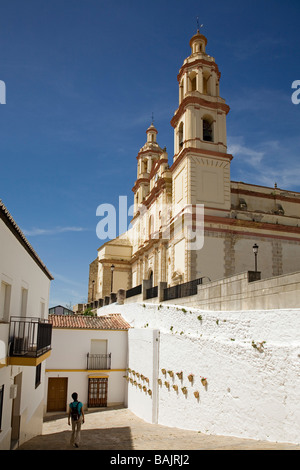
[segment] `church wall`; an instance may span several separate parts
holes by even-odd
[[[96,291],[98,283],[98,258],[97,258],[90,264],[89,269],[89,274],[88,295],[88,302],[89,302],[96,299]]]
[[[130,281],[131,273],[128,269],[119,267],[114,271],[113,278],[113,292],[116,293],[119,289],[123,289],[126,290],[130,288]]]
[[[204,204],[204,207],[210,207],[226,209],[230,209],[230,174],[229,163],[220,159],[215,158],[212,160],[208,158],[194,155],[190,159],[190,170],[191,202],[193,204]]]
[[[185,243],[185,239],[183,239],[174,244],[174,271],[184,274],[186,271],[186,258]],[[187,280],[183,279],[183,282]]]
[[[290,273],[297,271],[300,271],[300,242],[290,241],[283,241],[280,245],[278,249],[282,254],[282,258],[281,265],[283,274]]]
[[[235,240],[233,249],[234,255],[234,262],[235,270],[230,274],[239,273],[255,270],[255,259],[252,246],[256,243],[259,247],[257,258],[257,268],[261,273],[261,278],[268,278],[273,276],[273,255],[272,240],[253,236],[246,236],[242,238],[238,236]]]
[[[205,232],[204,239],[204,244],[202,249],[198,251],[192,252],[192,257],[195,261],[195,265],[192,276],[192,279],[197,279],[201,277],[207,276],[211,279],[218,279],[223,278],[225,274],[224,271],[224,237],[222,234],[218,234],[214,232]]]

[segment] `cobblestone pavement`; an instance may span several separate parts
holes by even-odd
[[[206,435],[196,431],[188,431],[159,425],[149,424],[137,417],[126,408],[114,407],[85,413],[85,422],[82,426],[80,445],[78,449],[71,447],[70,442],[71,428],[67,422],[67,415],[51,416],[46,416],[43,426],[42,435],[33,438],[20,446],[18,450],[72,450],[76,452],[80,450],[111,450],[115,451],[166,450],[170,451],[191,450],[300,450],[300,445],[274,443],[231,437]]]

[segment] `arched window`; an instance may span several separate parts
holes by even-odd
[[[179,148],[179,152],[183,147],[183,132],[184,126],[183,128],[183,124],[181,121],[179,128],[178,136]]]
[[[213,130],[213,121],[210,119],[206,117],[204,118],[203,119],[203,140],[208,142],[212,142],[214,141]]]
[[[197,87],[197,76],[196,72],[191,72],[189,76],[189,91],[196,91]]]

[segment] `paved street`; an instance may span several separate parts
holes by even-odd
[[[117,407],[113,408],[105,408],[92,412],[86,412],[81,434],[81,444],[78,450],[70,446],[71,427],[67,425],[67,415],[47,416],[43,426],[43,434],[32,439],[22,445],[18,450],[72,450],[76,453],[80,450],[111,450],[116,451],[167,450],[171,451],[188,450],[300,450],[300,445],[272,443],[232,437],[216,436],[210,436],[194,431],[187,431],[159,425],[149,424],[140,419],[127,409]]]

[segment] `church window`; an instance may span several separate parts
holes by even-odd
[[[203,119],[203,140],[209,142],[213,142],[213,121],[212,121],[207,118]]]
[[[179,145],[179,150],[181,150],[183,146],[183,124],[182,121],[179,127],[178,137]]]

